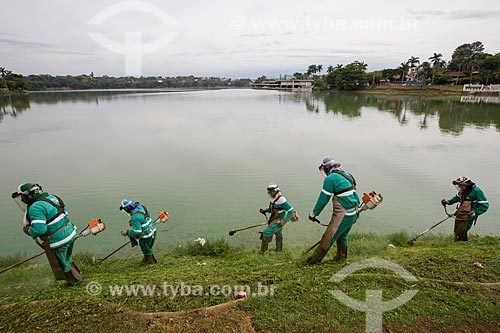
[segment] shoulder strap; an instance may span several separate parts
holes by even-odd
[[[275,203],[283,196],[279,195],[272,203],[272,206],[275,207]]]
[[[349,175],[350,177],[347,176],[344,172],[344,171],[335,170],[331,172],[334,173],[341,175],[346,179],[347,179],[351,185],[351,186],[345,189],[335,192],[334,195],[338,195],[349,191],[354,189],[355,191],[356,187],[356,181],[354,177],[350,173]]]
[[[135,215],[138,214],[142,215],[146,218],[150,217],[149,216],[149,213],[146,207],[141,205],[141,207],[143,207],[145,211],[146,212],[138,211],[135,212],[131,215]]]
[[[46,224],[48,224],[52,222],[54,220],[60,215],[64,213],[65,213],[64,208],[65,207],[64,203],[61,198],[55,195],[53,196],[59,201],[59,205],[49,199],[44,197],[39,198],[34,202],[41,201],[46,202],[50,204],[57,209],[57,214],[55,215],[51,218],[46,221]]]

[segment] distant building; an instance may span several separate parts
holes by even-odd
[[[467,76],[462,72],[448,72],[450,73],[445,73],[445,74],[450,76],[451,78],[455,79],[459,79]]]
[[[312,90],[313,84],[313,80],[266,80],[258,83],[252,83],[250,86],[254,89],[260,89],[281,90]]]

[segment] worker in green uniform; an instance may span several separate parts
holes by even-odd
[[[38,184],[32,183],[24,183],[19,186],[17,191],[11,194],[14,200],[20,198],[26,209],[25,214],[23,231],[28,235],[34,239],[39,237],[43,241],[42,246],[44,249],[54,274],[57,280],[66,280],[69,285],[81,285],[84,281],[78,269],[72,260],[72,255],[75,237],[77,232],[76,226],[71,223],[68,216],[65,205],[62,199],[55,195],[51,195],[43,191],[42,187]]]
[[[309,220],[315,222],[319,222],[316,217],[322,212],[327,203],[331,200],[333,204],[333,213],[330,221],[323,235],[319,245],[307,260],[307,263],[314,264],[321,262],[333,244],[337,242],[337,253],[336,260],[343,261],[347,258],[348,235],[359,214],[359,208],[360,200],[356,191],[356,182],[353,176],[341,168],[341,165],[330,157],[325,157],[322,162],[319,168],[325,177],[323,184],[322,190],[312,211],[309,216]]]
[[[281,252],[283,248],[283,228],[285,224],[291,220],[294,215],[294,209],[284,196],[281,194],[281,190],[277,184],[272,183],[267,186],[267,191],[270,199],[269,208],[260,208],[260,213],[265,214],[269,213],[271,214],[268,220],[268,225],[261,234],[261,254],[263,254],[267,251],[269,243],[272,241],[273,234],[276,236],[276,251]]]
[[[137,239],[144,256],[143,262],[150,264],[156,264],[157,261],[153,253],[153,247],[156,236],[156,227],[151,218],[149,212],[146,207],[142,205],[138,202],[134,202],[130,200],[123,199],[119,208],[131,216],[129,223],[131,230],[121,230],[121,234],[130,238],[132,245],[132,247],[137,245]]]
[[[458,192],[455,196],[448,200],[444,199],[440,200],[443,206],[459,203],[459,206],[455,215],[455,219],[454,232],[456,241],[468,241],[467,233],[473,225],[475,225],[479,216],[487,211],[489,207],[489,203],[483,192],[476,184],[466,177],[464,176],[452,181],[452,184],[457,188]]]

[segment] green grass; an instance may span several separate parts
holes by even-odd
[[[391,332],[491,332],[500,330],[500,290],[499,237],[471,237],[470,242],[453,242],[449,236],[437,236],[419,239],[412,248],[406,245],[409,236],[403,232],[386,236],[355,234],[350,238],[348,263],[370,258],[387,259],[402,266],[419,279],[417,283],[408,283],[390,271],[379,269],[360,270],[339,283],[333,283],[328,280],[346,264],[332,262],[334,248],[320,265],[299,267],[302,250],[308,247],[287,249],[282,253],[271,251],[263,257],[258,254],[258,243],[253,250],[233,249],[223,240],[207,242],[205,249],[194,243],[158,257],[159,264],[152,266],[141,264],[141,256],[109,260],[98,266],[92,265],[92,253],[81,253],[74,256],[89,282],[98,282],[104,289],[99,296],[88,296],[85,287],[66,287],[63,282],[54,282],[47,265],[15,269],[0,275],[0,305],[3,319],[0,323],[0,331],[52,331],[57,332],[76,331],[91,331],[124,332],[141,330],[147,332],[215,331],[228,332],[234,331],[295,332],[364,332],[365,314],[342,305],[327,290],[340,289],[353,298],[364,300],[366,289],[382,289],[384,300],[392,299],[408,289],[419,289],[417,295],[405,305],[384,314],[384,328]],[[206,316],[199,319],[182,316],[178,318],[146,320],[133,315],[130,311],[149,312],[182,311],[219,304],[235,299],[234,295],[222,296],[159,296],[112,296],[108,286],[118,285],[153,284],[161,287],[165,283],[171,286],[186,284],[203,288],[206,292],[211,285],[247,285],[255,292],[260,284],[275,287],[274,297],[249,297],[234,309],[220,315]],[[472,264],[478,260],[486,267],[481,270]],[[244,318],[251,326],[239,327]]]

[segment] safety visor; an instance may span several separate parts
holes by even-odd
[[[453,181],[452,182],[453,185],[460,185],[465,186],[468,179],[467,177],[463,176],[464,177],[460,177]]]

